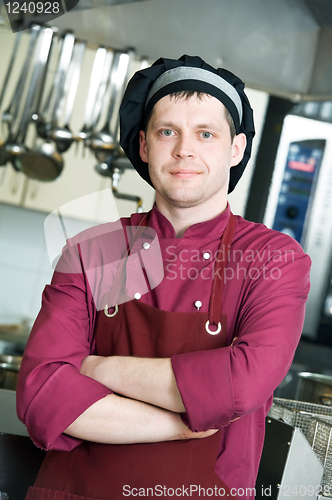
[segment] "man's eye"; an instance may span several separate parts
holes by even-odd
[[[167,136],[171,136],[173,133],[173,131],[169,129],[163,129],[161,132],[162,135]]]
[[[212,134],[210,132],[204,131],[205,132],[201,132],[203,133],[201,134],[203,138],[208,138],[212,137]]]

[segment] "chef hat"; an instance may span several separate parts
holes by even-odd
[[[148,164],[141,160],[139,152],[139,131],[145,129],[145,123],[148,116],[153,107],[161,98],[174,92],[190,90],[203,92],[212,95],[223,103],[232,116],[237,134],[244,133],[247,139],[247,143],[243,158],[239,164],[231,168],[228,193],[232,192],[241,176],[250,157],[253,138],[255,134],[253,119],[253,112],[244,90],[244,83],[232,73],[224,69],[215,69],[206,63],[199,57],[184,55],[179,60],[160,58],[150,67],[136,72],[129,82],[120,107],[120,143],[129,160],[143,179],[152,185],[148,170]]]

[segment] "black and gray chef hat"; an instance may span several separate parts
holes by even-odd
[[[237,165],[231,168],[228,193],[232,192],[243,173],[251,154],[252,140],[255,134],[253,119],[253,112],[244,90],[244,83],[232,73],[224,69],[215,69],[206,63],[199,57],[184,55],[177,60],[160,58],[150,67],[136,72],[129,82],[120,107],[120,143],[129,160],[143,179],[152,185],[148,170],[148,164],[142,161],[139,154],[139,131],[145,129],[145,122],[154,105],[163,97],[174,92],[190,90],[199,91],[210,94],[222,102],[228,110],[233,118],[237,134],[244,133],[247,139],[247,144],[242,161]]]

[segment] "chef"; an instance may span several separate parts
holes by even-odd
[[[44,289],[42,305],[26,347],[17,388],[18,416],[25,424],[34,443],[48,451],[35,483],[29,490],[27,499],[119,499],[127,496],[234,497],[252,498],[264,439],[265,418],[271,405],[274,390],[284,378],[290,366],[301,334],[309,285],[310,260],[297,242],[288,236],[233,215],[227,200],[227,193],[233,191],[249,159],[254,131],[252,111],[241,80],[224,69],[214,69],[198,57],[183,56],[179,60],[159,59],[150,67],[136,73],[129,83],[120,108],[121,145],[137,171],[156,191],[156,202],[150,213],[138,214],[89,230],[68,241],[50,284]]]

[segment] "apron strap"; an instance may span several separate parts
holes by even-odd
[[[113,307],[117,307],[117,300],[120,292],[125,281],[126,273],[126,268],[127,260],[133,247],[135,243],[143,233],[148,223],[150,212],[144,214],[137,227],[136,232],[130,246],[128,240],[127,242],[127,250],[122,259],[115,275],[112,287],[110,291],[106,296],[107,297],[106,302],[107,309]],[[105,299],[102,301],[105,302]]]
[[[232,212],[231,211],[228,223],[225,229],[220,242],[219,249],[223,259],[216,259],[213,272],[213,279],[209,311],[209,323],[218,326],[220,319],[222,301],[221,301],[224,282],[224,273],[232,243],[235,228],[236,220]]]

